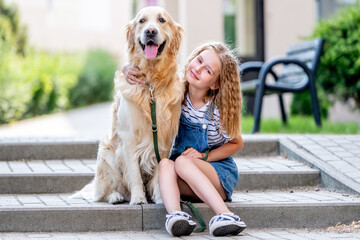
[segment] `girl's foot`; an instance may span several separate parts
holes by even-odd
[[[165,225],[166,229],[168,233],[174,236],[181,236],[190,235],[194,230],[196,226],[196,224],[194,221],[190,220],[191,216],[185,212],[179,211],[174,211],[170,214],[165,216],[167,219]]]
[[[246,224],[240,219],[240,217],[232,213],[222,213],[224,214],[217,215],[212,218],[209,223],[210,234],[216,236],[237,235],[246,228]]]

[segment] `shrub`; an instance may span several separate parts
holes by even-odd
[[[325,41],[324,52],[321,59],[316,80],[319,87],[320,87],[326,92],[326,96],[333,95],[335,98],[346,101],[350,98],[354,99],[358,108],[360,108],[360,39],[360,6],[354,5],[342,11],[332,19],[320,22],[316,28],[313,37],[322,37]]]
[[[0,0],[0,124],[61,110],[68,109],[73,107],[112,99],[113,83],[113,78],[116,66],[116,62],[110,55],[105,52],[100,50],[90,51],[86,57],[82,54],[71,54],[73,55],[39,53],[32,51],[26,45],[26,33],[24,28],[19,25],[19,19],[16,7],[10,6],[6,6],[2,0]]]
[[[17,52],[24,56],[27,43],[26,28],[20,24],[19,15],[17,9],[15,5],[6,5],[3,0],[0,0],[0,45],[2,41],[10,41],[12,46],[14,46]]]
[[[0,51],[0,123],[5,123],[21,119],[68,108],[69,106],[68,94],[69,90],[76,84],[81,67],[82,60],[78,57],[62,55],[49,55],[42,53],[29,53],[26,58],[11,51]]]
[[[115,71],[117,66],[116,62],[112,56],[106,52],[102,50],[93,50],[88,52],[86,58],[84,67],[79,75],[79,79],[76,85],[71,90],[69,95],[72,106],[76,107],[104,101],[110,101],[113,97],[113,80]]]
[[[312,105],[310,95],[308,91],[304,92],[296,93],[293,96],[292,103],[290,109],[292,115],[302,115],[309,116],[313,115]],[[328,116],[329,101],[327,99],[325,94],[319,87],[317,93],[318,97],[321,116],[321,117],[326,119]]]
[[[317,73],[316,82],[321,114],[326,118],[328,114],[328,108],[332,100],[337,99],[345,101],[350,98],[354,99],[358,108],[360,108],[360,43],[360,12],[360,6],[354,5],[342,11],[331,19],[322,21],[317,25],[311,38],[321,37],[325,40],[323,51]],[[294,95],[291,107],[291,114],[312,115],[310,95],[306,93],[298,93]],[[329,96],[333,96],[330,100]]]

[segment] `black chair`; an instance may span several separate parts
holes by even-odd
[[[269,94],[277,93],[279,97],[279,101],[283,123],[286,124],[287,120],[283,100],[282,93],[293,92],[299,92],[309,90],[311,98],[312,108],[315,121],[317,126],[321,127],[321,119],[315,83],[315,76],[322,51],[324,41],[320,38],[302,42],[288,47],[286,57],[273,59],[266,62],[245,62],[239,66],[239,70],[240,74],[245,74],[249,72],[258,72],[258,79],[246,81],[241,83],[242,90],[244,95],[255,95],[254,112],[254,122],[253,133],[259,132],[262,104],[264,95]],[[280,74],[276,74],[279,67],[281,67]],[[269,76],[272,76],[273,81],[270,81]]]

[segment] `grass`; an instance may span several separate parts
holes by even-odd
[[[327,121],[323,119],[321,128],[317,127],[314,121],[313,117],[307,116],[289,116],[287,125],[283,125],[281,119],[267,119],[261,120],[260,133],[299,133],[334,134],[360,134],[360,125],[356,123],[352,122],[344,123],[336,123]],[[242,121],[242,133],[251,133],[253,128],[254,120],[252,116],[243,116]]]

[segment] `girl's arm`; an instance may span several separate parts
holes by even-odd
[[[212,150],[208,153],[208,157],[206,161],[208,161],[208,162],[221,160],[231,156],[236,153],[242,150],[244,145],[243,141],[241,136],[238,137],[233,139],[229,141],[223,145],[213,150]],[[206,153],[201,153],[194,149],[194,148],[190,148],[188,149],[181,154],[187,156],[188,156],[200,159],[204,157],[205,157]]]
[[[209,162],[221,160],[231,156],[236,153],[242,150],[244,145],[243,140],[241,136],[238,137],[231,140],[219,147],[213,150],[212,150],[208,153],[208,157],[207,161]]]

